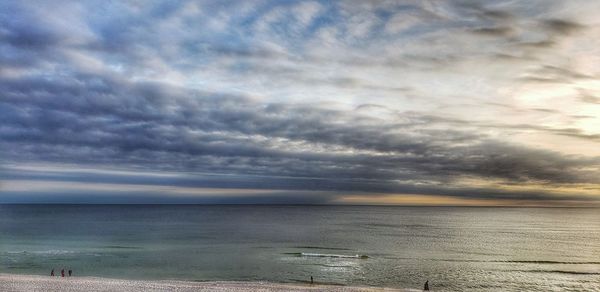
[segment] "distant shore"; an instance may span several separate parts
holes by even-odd
[[[133,280],[115,279],[92,277],[67,277],[63,278],[37,275],[28,275],[4,274],[0,273],[0,291],[117,291],[236,291],[341,291],[355,291],[421,291],[409,289],[402,290],[389,288],[369,287],[334,286],[330,285],[308,284],[298,284],[259,282],[214,281],[204,282],[165,280]]]

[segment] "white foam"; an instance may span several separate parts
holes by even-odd
[[[367,256],[365,255],[357,255],[359,254],[353,255],[346,255],[334,254],[330,254],[310,253],[303,253],[305,252],[301,253],[301,256],[312,257],[324,257],[343,258],[367,258]]]
[[[46,250],[32,251],[28,251],[22,250],[24,251],[7,251],[6,254],[26,254],[45,255],[57,255],[72,254],[76,253],[75,251],[67,250]]]

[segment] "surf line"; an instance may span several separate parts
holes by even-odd
[[[302,252],[301,254],[300,252],[300,256],[309,257],[323,257],[342,258],[352,258],[365,259],[369,257],[366,255],[350,255],[330,254],[310,253],[306,253]]]

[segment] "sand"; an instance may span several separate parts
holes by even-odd
[[[400,290],[388,288],[364,287],[334,286],[325,285],[293,284],[274,283],[264,282],[240,282],[222,281],[202,282],[163,280],[129,280],[91,277],[56,277],[33,275],[0,274],[0,291],[283,291],[349,291],[421,291],[419,290]]]

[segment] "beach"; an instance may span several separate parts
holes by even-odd
[[[388,288],[368,287],[359,287],[326,285],[314,284],[296,284],[261,282],[210,281],[206,282],[162,280],[157,281],[151,280],[134,280],[114,279],[94,277],[56,277],[32,275],[0,274],[0,291],[283,291],[330,291],[349,292],[354,291],[358,292],[377,291],[421,291],[419,290],[401,290]]]

